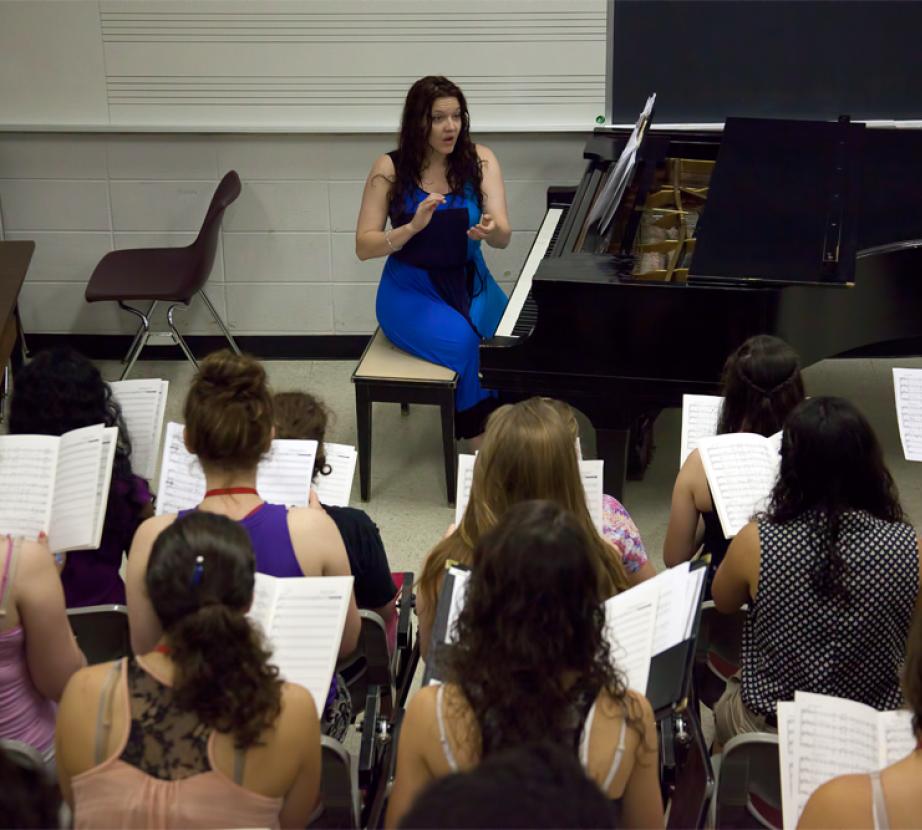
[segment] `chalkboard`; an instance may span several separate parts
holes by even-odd
[[[833,119],[844,113],[856,120],[913,120],[922,118],[922,3],[911,0],[609,0],[609,37],[608,122],[633,123],[648,94],[657,92],[655,123],[722,123],[729,116],[769,117],[799,119]]]

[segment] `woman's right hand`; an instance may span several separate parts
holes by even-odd
[[[431,220],[433,214],[439,205],[445,203],[445,195],[437,193],[430,193],[417,207],[413,218],[409,224],[414,233],[419,233],[427,227]]]

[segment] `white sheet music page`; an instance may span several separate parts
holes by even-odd
[[[894,368],[893,372],[898,426],[905,459],[909,461],[922,461],[922,369],[908,369]]]
[[[794,701],[798,711],[798,731],[794,757],[795,805],[794,827],[809,798],[817,788],[831,779],[840,775],[856,773],[869,773],[881,767],[881,752],[879,743],[876,711],[870,707],[854,701],[828,696],[796,692]]]
[[[458,464],[456,498],[455,524],[459,526],[469,499],[476,456],[471,454],[459,454],[458,459]]]
[[[200,503],[206,491],[205,476],[198,459],[186,449],[183,436],[184,425],[174,422],[169,422],[166,427],[163,451],[157,495],[156,514],[161,515],[194,508]]]
[[[318,712],[323,711],[337,659],[353,587],[353,577],[309,577],[276,579],[257,573],[257,581],[274,580],[275,584],[271,596],[267,588],[260,589],[259,602],[254,591],[255,615],[252,608],[249,615],[263,626],[273,653],[271,661],[276,664],[285,680],[302,685],[313,695]],[[270,614],[265,609],[270,601],[272,606]]]
[[[727,540],[733,537],[751,520],[752,516],[765,508],[778,476],[780,457],[777,451],[777,435],[770,438],[748,433],[733,433],[702,439],[698,447],[722,529]]]
[[[686,587],[689,581],[689,562],[684,562],[673,568],[667,568],[649,581],[657,586],[657,605],[652,649],[654,655],[665,651],[685,639],[685,626],[688,613],[688,601]]]
[[[52,506],[51,524],[48,533],[48,543],[52,551],[59,552],[91,547],[95,528],[96,506],[102,462],[104,426],[99,424],[64,433],[60,440]]]
[[[464,606],[470,578],[470,570],[451,567],[448,572],[453,576],[452,594],[446,629],[446,642],[451,643],[457,641],[456,622]]]
[[[651,579],[608,600],[605,604],[606,620],[606,635],[615,665],[625,673],[629,687],[641,693],[646,694],[652,656],[659,588]]]
[[[150,480],[155,476],[169,385],[168,381],[160,379],[136,379],[109,383],[114,398],[121,408],[123,419],[132,447],[131,463],[133,472],[140,477]]]
[[[603,528],[603,460],[584,460],[579,461],[580,472],[588,510],[593,523],[600,534],[602,534]]]
[[[105,523],[114,461],[118,440],[118,427],[104,427],[102,439],[102,450],[100,456],[100,468],[97,485],[93,531],[93,538],[87,546],[91,550],[99,547]]]
[[[682,400],[682,412],[680,454],[680,467],[684,464],[689,454],[698,447],[699,442],[704,438],[716,436],[721,408],[723,404],[723,397],[702,395],[684,394]]]
[[[881,750],[880,767],[888,766],[906,757],[916,749],[916,738],[913,732],[912,722],[913,716],[910,711],[906,709],[877,713],[879,741]]]
[[[349,505],[357,458],[357,453],[354,446],[324,442],[324,446],[326,462],[329,468],[329,474],[319,473],[313,483],[322,504],[327,505],[345,507]]]
[[[783,828],[795,828],[797,814],[796,795],[795,762],[796,747],[798,742],[798,710],[794,701],[779,701],[776,706],[778,727],[780,776],[783,824]]]
[[[56,436],[32,435],[2,435],[0,439],[0,534],[37,539],[40,532],[48,533],[51,521],[53,495],[60,438]]]
[[[270,503],[290,506],[304,506],[308,505],[311,482],[318,443],[314,440],[286,439],[274,439],[269,452],[260,462],[257,471],[257,489],[261,498]]]

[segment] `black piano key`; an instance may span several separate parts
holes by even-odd
[[[537,305],[535,302],[531,291],[529,291],[520,313],[512,330],[512,336],[519,337],[524,337],[529,335],[537,322]]]

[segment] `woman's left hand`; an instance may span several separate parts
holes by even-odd
[[[471,239],[477,241],[481,241],[487,238],[493,232],[496,227],[496,223],[493,217],[487,213],[483,213],[481,217],[481,221],[477,224],[471,227],[467,232],[467,236]]]

